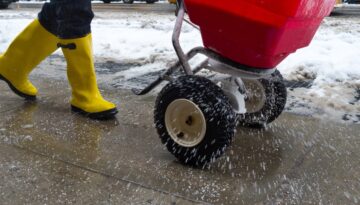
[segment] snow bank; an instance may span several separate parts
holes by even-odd
[[[278,67],[286,79],[294,81],[312,81],[313,85],[308,89],[301,88],[289,93],[292,98],[294,98],[289,101],[302,102],[313,109],[310,114],[314,113],[320,117],[335,118],[341,118],[346,121],[351,121],[358,122],[360,118],[360,36],[360,21],[357,17],[353,18],[326,18],[310,46],[299,50],[290,56],[283,62]]]
[[[283,63],[279,65],[279,69],[290,78],[298,78],[292,75],[293,74],[300,70],[308,72],[314,75],[316,83],[323,81],[330,82],[342,82],[350,80],[359,79],[360,77],[360,25],[358,20],[354,22],[350,18],[348,21],[343,19],[341,20],[332,18],[328,18],[324,22],[321,28],[317,33],[314,39],[309,47],[299,50],[287,58]]]
[[[360,73],[360,20],[355,19],[350,19],[346,20],[333,18],[327,18],[309,47],[299,50],[290,56],[282,63],[278,67],[281,72],[289,79],[294,80],[302,80],[305,78],[315,78],[315,83],[328,82],[344,82],[350,80],[359,79]],[[176,59],[171,42],[171,35],[175,18],[171,15],[139,14],[128,13],[124,14],[114,13],[99,13],[93,22],[94,54],[99,57],[119,59],[149,59],[156,55],[162,60],[170,62]],[[0,15],[0,51],[4,51],[13,38],[37,15],[33,12],[26,12],[18,13],[11,11],[2,11]],[[201,39],[199,33],[187,25],[182,36],[182,42],[185,49],[188,50],[196,46],[201,45]],[[116,19],[109,19],[111,17]]]
[[[291,100],[298,102],[304,102],[312,108],[311,112],[319,114],[330,113],[330,116],[343,117],[344,113],[354,116],[360,113],[360,103],[357,99],[357,94],[360,89],[360,19],[355,17],[336,18],[330,17],[325,20],[310,46],[299,50],[290,56],[283,62],[278,67],[288,81],[307,81],[313,83],[310,89],[300,88],[290,92]],[[125,79],[135,78],[151,72],[159,71],[166,68],[177,59],[171,43],[171,36],[175,19],[173,15],[147,13],[140,13],[98,12],[93,22],[94,53],[97,61],[135,62],[134,66],[125,70],[120,70],[110,76],[106,76],[107,81],[116,81],[120,78]],[[16,12],[7,10],[0,13],[0,52],[4,51],[13,38],[36,16],[36,12]],[[185,26],[181,40],[186,51],[201,44],[201,38],[198,31],[189,26]]]

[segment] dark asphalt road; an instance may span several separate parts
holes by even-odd
[[[132,4],[116,3],[107,4],[101,3],[93,3],[93,9],[96,11],[101,11],[105,10],[114,11],[125,11],[148,12],[174,12],[175,8],[175,5],[166,3],[157,3],[153,4],[139,3]],[[334,9],[333,16],[356,16],[360,15],[360,5],[346,5]],[[37,9],[41,8],[42,4],[40,3],[15,3],[10,6],[11,9]]]
[[[108,10],[112,11],[116,10],[127,11],[148,12],[174,12],[175,8],[175,5],[170,4],[166,3],[157,3],[153,4],[139,3],[132,4],[114,3],[109,4],[97,3],[93,3],[93,9],[96,11]],[[15,3],[10,6],[11,9],[38,9],[42,7],[42,3]]]
[[[350,16],[356,15],[360,15],[360,5],[355,5],[356,4],[352,5],[345,5],[334,9],[334,10],[333,14],[336,15],[352,15]]]

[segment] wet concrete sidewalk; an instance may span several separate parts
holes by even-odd
[[[154,96],[136,97],[126,90],[108,90],[103,92],[107,98],[119,104],[120,112],[116,120],[101,122],[92,121],[70,113],[68,104],[70,92],[66,82],[41,79],[32,81],[40,88],[41,95],[36,103],[27,103],[12,94],[3,82],[0,83],[0,198],[1,204],[207,204],[360,204],[360,126],[339,124],[285,113],[267,129],[262,130],[239,127],[235,141],[224,157],[208,168],[203,170],[184,166],[180,164],[165,150],[157,136],[152,117]]]

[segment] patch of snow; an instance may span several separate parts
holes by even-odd
[[[344,118],[345,114],[349,116],[355,116],[360,113],[360,101],[357,96],[360,89],[360,19],[356,17],[328,17],[324,21],[311,44],[307,47],[299,50],[290,56],[277,67],[288,81],[301,82],[311,82],[311,86],[307,88],[296,88],[289,90],[290,102],[301,106],[293,107],[289,110],[320,116],[331,116],[335,118]],[[174,63],[178,59],[170,41],[175,20],[173,14],[140,13],[130,12],[97,12],[92,25],[94,54],[97,62],[113,63],[112,67],[108,68],[97,67],[99,82],[126,87],[133,87],[129,84],[129,80],[164,70]],[[35,11],[26,11],[18,12],[10,10],[0,12],[0,52],[4,51],[15,36],[33,19],[37,16]],[[185,24],[181,37],[181,43],[185,51],[189,50],[202,44],[200,32]],[[64,59],[49,59],[46,64],[55,65],[63,65],[64,69],[50,69],[46,66],[40,66],[36,74],[44,73],[48,76],[66,78]],[[63,56],[58,49],[55,56]],[[129,68],[123,69],[125,64]]]

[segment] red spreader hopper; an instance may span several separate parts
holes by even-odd
[[[191,21],[200,27],[203,40],[204,46],[216,52],[221,55],[238,63],[253,67],[267,69],[275,67],[290,54],[294,52],[298,49],[309,45],[321,22],[325,16],[329,15],[335,4],[335,0],[185,0],[185,6]]]

